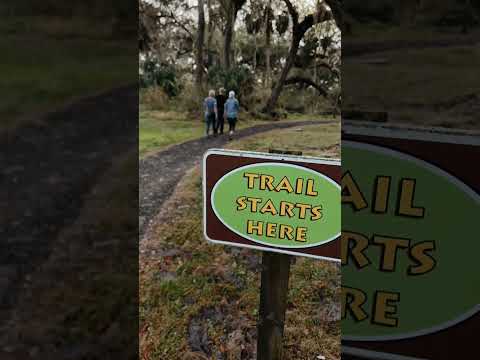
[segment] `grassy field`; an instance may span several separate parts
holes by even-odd
[[[438,41],[439,39],[446,40],[459,40],[460,31],[460,27],[447,27],[443,28],[425,25],[420,25],[408,27],[395,26],[390,24],[383,24],[379,22],[361,23],[354,21],[352,23],[352,33],[343,35],[342,40],[347,48],[351,44],[374,43],[401,41]],[[473,29],[467,34],[461,34],[462,38],[478,38],[480,31],[477,29]]]
[[[205,135],[205,124],[201,119],[189,116],[187,113],[174,111],[163,111],[146,109],[141,107],[139,115],[139,148],[140,158],[172,145],[201,137]],[[241,116],[238,123],[238,129],[249,127],[269,122],[264,120],[248,118]],[[293,114],[286,119],[286,121],[295,121],[312,120],[317,117],[311,115]],[[228,128],[228,124],[226,124],[225,130],[225,132]]]
[[[317,156],[333,158],[340,158],[340,125],[338,124],[312,125],[281,130],[276,130],[249,137],[241,141],[234,142],[228,145],[228,148],[240,150],[252,150],[266,152],[270,149],[286,150],[293,151],[302,151],[303,155],[310,156]]]
[[[476,47],[448,47],[446,48],[414,49],[389,51],[367,56],[346,59],[343,63],[344,90],[346,107],[374,111],[385,111],[389,112],[391,120],[413,124],[443,126],[463,128],[478,128],[478,94],[480,84],[478,77],[472,76],[476,70],[476,65],[480,60],[480,50]],[[373,58],[384,62],[379,64],[368,61]]]
[[[141,357],[146,360],[155,359],[253,359],[254,355],[259,296],[259,261],[261,253],[256,251],[212,245],[206,242],[202,234],[201,178],[199,168],[195,168],[183,178],[172,197],[164,207],[150,239],[141,244],[140,279],[140,335]],[[340,359],[340,329],[339,316],[340,266],[327,262],[298,258],[292,269],[286,325],[285,345],[286,359],[297,360],[310,360],[322,355],[331,360]],[[275,148],[296,149],[310,155],[339,157],[340,124],[335,125],[311,126],[301,131],[294,129],[272,131],[249,139],[231,142],[230,147],[235,149],[262,150],[269,144],[275,144]],[[318,144],[316,151],[310,144]]]
[[[135,64],[132,60],[136,50],[132,46],[111,38],[108,32],[108,24],[100,28],[98,24],[89,24],[73,19],[69,21],[53,18],[28,17],[19,19],[6,19],[0,26],[0,47],[9,51],[2,51],[0,86],[3,96],[0,106],[0,115],[2,119],[2,129],[10,129],[25,121],[38,119],[37,114],[52,110],[80,97],[100,92],[125,83],[136,81],[136,74],[131,71]],[[128,73],[133,74],[129,80]]]
[[[164,148],[169,145],[186,141],[203,136],[204,131],[203,123],[196,119],[189,119],[187,113],[152,111],[148,110],[140,111],[139,118],[139,151],[141,157]]]

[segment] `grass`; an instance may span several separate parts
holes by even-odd
[[[478,127],[477,112],[467,103],[461,103],[456,106],[443,106],[456,98],[467,95],[478,94],[479,90],[479,85],[476,77],[471,75],[476,71],[476,65],[480,60],[480,51],[474,47],[458,47],[419,49],[398,50],[379,53],[374,56],[387,60],[382,66],[358,61],[366,57],[356,58],[346,58],[343,64],[343,77],[348,80],[343,82],[344,92],[349,96],[345,98],[346,107],[377,111],[389,111],[392,120],[422,125],[426,124],[439,126],[449,122],[460,128]]]
[[[202,201],[200,169],[197,167],[184,177],[172,197],[163,208],[158,221],[153,229],[153,236],[141,244],[140,277],[140,340],[141,358],[146,360],[161,359],[181,360],[188,359],[214,359],[221,355],[226,359],[240,359],[242,351],[247,358],[253,358],[260,286],[258,264],[261,252],[214,245],[206,242],[202,233]],[[340,326],[337,318],[332,318],[323,310],[339,308],[340,267],[331,263],[303,258],[298,258],[292,269],[285,334],[286,359],[309,360],[321,355],[330,360],[340,359]],[[266,143],[276,143],[278,149],[292,147],[313,155],[328,155],[320,147],[334,149],[340,138],[339,124],[309,127],[309,132],[292,138],[294,130],[277,130],[265,133],[258,137],[232,142],[230,147],[238,149],[264,150],[261,139]],[[189,339],[194,327],[204,335],[210,355],[206,356],[192,350]],[[307,139],[316,139],[319,146],[316,151],[304,144]],[[330,154],[338,156],[339,148]]]
[[[128,70],[135,66],[132,60],[135,50],[123,42],[110,38],[104,25],[90,24],[79,21],[68,21],[55,18],[35,18],[7,19],[0,27],[0,48],[9,50],[2,53],[0,86],[3,96],[0,105],[0,115],[2,119],[2,130],[14,128],[28,119],[37,117],[38,113],[46,112],[70,102],[79,97],[106,90],[119,85],[136,81],[136,76],[128,77]]]
[[[191,116],[187,112],[152,110],[141,106],[139,116],[139,153],[141,158],[175,144],[202,137],[205,132],[205,125],[202,120]],[[238,129],[241,129],[270,122],[263,120],[248,118],[241,116],[238,125]],[[298,121],[311,120],[318,116],[302,114],[291,114],[285,121]],[[328,117],[322,116],[322,119],[328,119]],[[227,130],[229,124],[225,124]]]
[[[320,125],[310,125],[303,127],[297,127],[281,130],[275,130],[249,137],[243,140],[231,143],[228,147],[233,149],[244,150],[251,150],[267,152],[272,149],[291,151],[300,151],[307,156],[316,156],[340,158],[340,122],[332,124]]]
[[[425,41],[450,40],[459,40],[460,31],[460,27],[445,27],[445,28],[419,24],[415,26],[403,27],[396,25],[371,21],[367,22],[358,22],[354,20],[352,23],[353,26],[351,34],[346,34],[342,37],[346,44],[365,43],[382,43],[390,41]],[[460,35],[465,38],[475,38],[479,34],[479,29],[472,29],[468,35]]]
[[[204,131],[204,125],[199,119],[189,119],[186,113],[173,112],[147,111],[140,111],[139,120],[139,146],[140,156],[142,157],[148,154],[164,148],[170,145],[187,141],[202,136]]]

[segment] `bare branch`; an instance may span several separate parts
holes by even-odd
[[[289,85],[293,84],[302,83],[306,85],[314,87],[322,96],[327,97],[328,93],[321,85],[316,83],[310,79],[301,77],[299,76],[294,76],[289,78],[285,81],[285,85]]]
[[[293,5],[290,0],[284,0],[285,3],[292,18],[294,26],[296,26],[298,25],[299,15],[297,11]]]
[[[299,34],[300,32],[301,37],[313,26],[333,19],[333,17],[332,12],[325,9],[325,7],[321,6],[318,11],[314,14],[310,14],[305,17],[302,21],[302,22],[298,24]]]
[[[170,19],[173,22],[171,23],[177,26],[186,32],[189,36],[193,38],[193,35],[191,31],[185,25],[180,19],[179,21],[171,9],[169,13],[164,13],[157,16],[157,19],[164,18]]]

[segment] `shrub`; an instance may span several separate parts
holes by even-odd
[[[153,59],[148,59],[143,62],[139,81],[140,87],[145,88],[156,86],[160,86],[169,97],[175,97],[181,92],[181,86],[178,81],[176,71],[173,66],[162,64]]]
[[[156,87],[151,87],[147,88],[140,89],[140,104],[145,107],[149,110],[166,110],[169,106],[169,98],[165,93],[162,88]]]
[[[254,91],[254,77],[248,66],[240,65],[241,66],[236,66],[228,70],[226,70],[219,66],[212,67],[209,71],[208,76],[208,85],[216,89],[223,86],[227,91],[234,90],[240,100],[241,100]]]
[[[206,92],[198,91],[197,87],[191,82],[187,82],[185,86],[182,90],[181,96],[179,96],[175,99],[175,103],[176,107],[183,110],[192,115],[197,116],[201,116],[203,100],[206,96]]]

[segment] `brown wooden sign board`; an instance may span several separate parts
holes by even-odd
[[[340,178],[341,170],[339,161],[335,160],[277,154],[271,154],[212,149],[205,154],[203,164],[204,220],[204,231],[206,239],[217,244],[245,247],[260,250],[336,261],[340,261]]]
[[[439,360],[468,359],[478,352],[477,340],[480,329],[480,306],[478,274],[478,222],[480,211],[480,172],[474,170],[480,158],[480,136],[446,129],[424,129],[366,123],[345,122],[342,127],[342,154],[343,176],[349,176],[349,194],[355,186],[357,201],[350,200],[342,206],[342,235],[345,239],[345,255],[342,261],[342,294],[346,294],[342,318],[342,359]],[[386,263],[383,248],[374,242],[389,239],[397,244],[395,256],[390,265]],[[360,238],[368,240],[368,246],[363,248],[361,255],[355,248]],[[383,190],[379,190],[379,183],[383,183]]]

